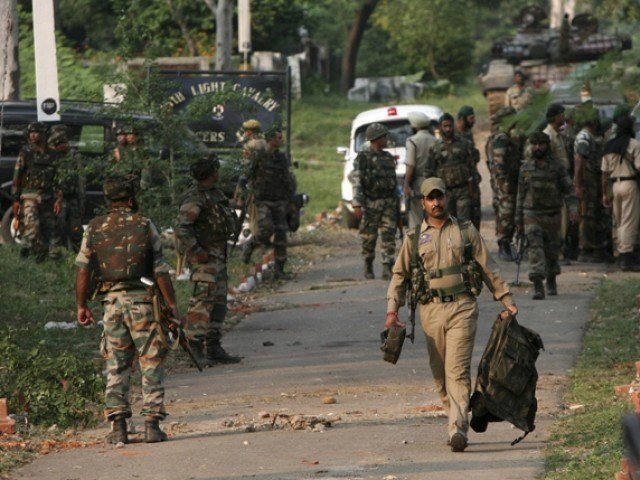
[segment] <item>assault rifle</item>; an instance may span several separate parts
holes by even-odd
[[[414,343],[415,335],[415,320],[417,304],[417,299],[413,292],[412,284],[409,280],[407,283],[407,294],[409,299],[410,317],[409,315],[410,327],[410,332],[407,336],[411,341],[412,345]]]
[[[175,349],[179,346],[188,354],[194,364],[201,373],[203,371],[192,351],[180,322],[173,317],[173,313],[166,303],[162,294],[154,281],[146,277],[139,278],[143,284],[148,287],[149,291],[152,296],[154,318],[157,323],[158,327],[157,331],[163,344],[164,344],[170,349]],[[141,355],[145,353],[150,343],[148,341]]]
[[[526,247],[526,235],[519,233],[516,237],[516,247],[515,262],[517,266],[515,286],[520,286],[519,278],[521,261],[522,261]]]

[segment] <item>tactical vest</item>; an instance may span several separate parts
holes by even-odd
[[[473,256],[473,247],[468,232],[471,222],[465,221],[459,224],[463,247],[463,260],[461,264],[439,269],[426,270],[419,256],[419,247],[420,225],[416,226],[412,241],[411,272],[411,301],[414,306],[418,303],[427,304],[437,297],[443,300],[453,299],[460,294],[480,295],[483,285],[481,268]],[[450,276],[457,276],[461,278],[461,282],[445,287],[439,287],[433,284],[440,283],[436,280],[445,279]]]
[[[476,432],[485,432],[489,422],[507,421],[525,432],[524,436],[513,441],[512,446],[523,439],[527,434],[535,429],[535,418],[537,410],[537,401],[535,395],[538,376],[535,364],[540,352],[544,347],[541,337],[535,332],[518,324],[514,317],[509,316],[505,319],[498,315],[479,365],[475,388],[470,401],[470,408],[472,412],[471,427]]]
[[[385,151],[378,152],[366,151],[360,153],[360,160],[358,165],[360,174],[362,190],[365,197],[373,199],[390,198],[395,197],[398,186],[398,182],[396,174],[396,165],[395,160],[392,155]]]
[[[534,160],[528,160],[521,169],[521,176],[528,187],[524,196],[523,205],[524,210],[541,212],[550,214],[560,212],[563,205],[564,199],[559,190],[558,185],[561,173],[558,169],[553,167],[550,156],[546,161],[546,166],[543,170],[537,167]]]
[[[150,220],[127,209],[116,209],[108,214],[94,219],[88,225],[89,242],[95,254],[99,272],[100,282],[120,282],[138,280],[142,276],[153,276],[153,253],[149,228]]]
[[[24,168],[24,174],[22,182],[22,187],[23,191],[42,191],[46,193],[53,193],[54,185],[54,180],[56,171],[55,164],[55,157],[49,152],[39,153],[28,147],[23,150]]]
[[[454,188],[467,185],[473,173],[470,166],[470,160],[465,149],[466,141],[455,140],[449,144],[441,142],[438,147],[438,162],[436,175],[442,179],[448,188]]]
[[[290,172],[287,159],[281,152],[269,152],[268,151],[257,154],[255,169],[253,173],[252,186],[257,200],[276,201],[289,199],[291,192]]]
[[[224,194],[218,189],[212,189],[198,192],[202,201],[200,213],[194,224],[195,233],[198,243],[205,248],[210,247],[216,247],[230,239],[235,235],[237,226],[236,221],[237,218],[235,212],[228,205],[228,201]]]
[[[490,159],[490,168],[495,171],[496,175],[501,175],[513,182],[517,182],[520,166],[520,155],[518,147],[509,135],[503,132],[497,132],[490,137],[488,141],[488,148],[487,154]],[[501,162],[497,164],[494,155],[494,150],[498,148],[504,148],[504,154]]]

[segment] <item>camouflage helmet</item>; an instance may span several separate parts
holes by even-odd
[[[516,113],[516,111],[513,107],[509,106],[505,106],[496,111],[490,118],[491,124],[495,125],[501,122],[505,118]]]
[[[388,131],[386,127],[379,123],[373,123],[368,126],[365,133],[365,137],[367,141],[373,141],[384,136],[388,135]]]
[[[103,191],[106,198],[111,201],[126,200],[133,197],[136,192],[136,183],[137,177],[134,175],[116,175],[118,176],[113,176],[105,180],[103,184]]]
[[[200,158],[193,163],[190,168],[191,173],[194,179],[198,181],[201,181],[206,179],[219,169],[220,165],[219,159],[215,153],[210,153]]]
[[[28,124],[27,129],[27,133],[36,132],[41,133],[45,133],[46,131],[46,126],[44,123],[40,122],[32,122]]]
[[[250,119],[243,122],[242,127],[245,131],[260,131],[262,127],[260,122],[258,120],[254,119]]]

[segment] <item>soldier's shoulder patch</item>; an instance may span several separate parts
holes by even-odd
[[[419,237],[419,245],[423,245],[430,242],[432,238],[432,234],[427,231],[423,232],[422,232]]]

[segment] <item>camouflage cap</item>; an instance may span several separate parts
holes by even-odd
[[[529,140],[530,144],[534,145],[535,144],[545,144],[549,145],[550,144],[550,140],[549,136],[545,133],[540,131],[535,131],[529,136]]]
[[[121,175],[119,176],[113,176],[104,181],[103,186],[103,191],[106,198],[111,201],[126,200],[133,197],[137,191],[135,186],[137,177],[134,175]]]
[[[425,197],[429,196],[433,191],[438,190],[444,194],[446,193],[446,188],[445,184],[443,180],[437,177],[430,177],[422,182],[420,186],[420,190],[421,194]]]
[[[35,132],[44,133],[46,132],[46,126],[44,123],[40,122],[32,122],[28,124],[27,129],[27,133]]]
[[[473,107],[468,105],[463,105],[459,110],[457,116],[458,119],[475,114]]]
[[[365,133],[366,140],[373,141],[384,136],[388,135],[388,129],[383,125],[379,123],[373,123],[368,126]]]
[[[260,131],[262,127],[260,122],[258,120],[254,119],[250,119],[243,122],[242,127],[245,131]]]
[[[516,113],[516,111],[513,107],[509,106],[505,106],[496,111],[490,118],[491,124],[495,125],[500,122],[505,118]]]
[[[219,160],[216,154],[212,153],[202,157],[192,164],[190,168],[193,178],[198,181],[205,180],[220,168],[220,164]]]
[[[417,129],[429,128],[431,120],[425,113],[421,112],[414,111],[407,114],[407,118],[411,126]]]

